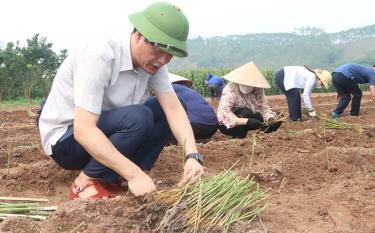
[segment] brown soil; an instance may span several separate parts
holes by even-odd
[[[375,232],[375,130],[371,128],[360,134],[352,130],[326,130],[325,134],[321,130],[324,120],[307,119],[300,123],[284,123],[279,131],[269,134],[257,133],[257,144],[253,165],[249,170],[249,157],[253,140],[251,131],[246,139],[231,139],[217,131],[211,141],[198,144],[199,149],[205,156],[206,173],[211,175],[230,167],[237,161],[236,167],[244,177],[251,172],[263,188],[269,190],[269,201],[272,205],[262,216],[262,222],[257,219],[251,223],[239,222],[232,227],[231,232],[265,232],[265,228],[270,232],[300,232],[333,233],[355,232],[364,233]],[[42,153],[38,131],[34,124],[35,107],[9,109],[0,109],[0,196],[14,196],[48,198],[51,205],[58,205],[59,209],[42,223],[20,218],[9,218],[0,223],[0,232],[70,232],[76,228],[76,232],[152,232],[161,216],[149,217],[142,207],[147,200],[136,198],[125,190],[120,198],[99,201],[77,200],[69,201],[67,197],[69,185],[78,172],[66,171],[56,166],[53,161]],[[181,173],[181,158],[181,147],[171,145],[165,148],[151,173],[160,189],[172,188],[179,180]],[[345,111],[343,121],[374,127],[375,106],[367,94],[362,101],[361,117],[350,117]],[[334,96],[321,96],[312,98],[317,111],[328,114],[334,107],[336,103]],[[286,105],[284,97],[271,97],[270,104],[274,110],[287,112]]]

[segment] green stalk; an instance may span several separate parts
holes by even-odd
[[[45,216],[34,215],[22,214],[0,214],[0,219],[4,219],[8,217],[22,217],[29,218],[33,220],[42,221],[47,219],[47,217]]]
[[[20,208],[2,208],[0,209],[0,213],[28,213],[28,212],[37,210],[37,208],[33,207],[22,207]]]
[[[0,201],[23,201],[40,202],[47,202],[50,200],[46,199],[31,198],[17,197],[0,197]]]
[[[255,153],[256,141],[256,135],[254,132],[252,142],[252,148],[250,160],[249,165],[249,175],[251,172],[252,165],[253,161],[253,158]]]
[[[20,203],[16,204],[5,204],[7,205],[0,204],[0,213],[2,209],[5,208],[15,208],[30,207],[37,207],[38,205],[38,203]]]

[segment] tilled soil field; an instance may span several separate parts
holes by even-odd
[[[284,123],[278,131],[270,134],[258,133],[256,137],[257,143],[251,173],[263,189],[268,189],[268,201],[272,205],[262,214],[261,221],[258,217],[252,223],[242,222],[237,223],[231,228],[230,232],[275,232],[358,233],[375,233],[375,128],[375,105],[367,93],[362,100],[361,111],[362,115],[358,117],[350,117],[348,112],[344,112],[343,121],[369,127],[361,133],[350,129],[335,129],[322,130],[324,119],[306,119],[299,123]],[[46,221],[38,222],[21,218],[8,218],[0,223],[0,232],[85,232],[89,233],[104,232],[153,232],[156,224],[150,225],[148,211],[141,207],[148,199],[134,197],[124,189],[120,197],[114,199],[93,201],[75,199],[71,202],[68,198],[68,187],[78,173],[64,170],[56,166],[53,161],[42,153],[38,131],[34,123],[34,117],[38,107],[0,108],[0,196],[49,198],[50,204],[60,206]],[[251,152],[253,132],[249,132],[246,139],[230,139],[218,131],[211,140],[199,143],[198,148],[205,156],[206,175],[213,175],[236,164],[234,168],[239,170],[245,178],[249,173],[249,160]],[[159,190],[173,188],[181,176],[181,147],[172,145],[165,148],[150,175],[155,179]],[[319,112],[327,114],[337,105],[334,95],[322,95],[313,97],[313,103]],[[270,105],[274,110],[287,112],[284,96],[269,97]]]

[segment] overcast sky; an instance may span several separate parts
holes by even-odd
[[[280,32],[293,32],[294,29],[308,26],[322,28],[327,32],[334,32],[375,24],[375,0],[369,0],[228,0],[224,1],[218,0],[171,0],[166,2],[179,6],[188,17],[190,24],[190,38],[198,36],[208,37],[221,35]],[[53,43],[55,51],[65,48],[69,50],[74,48],[81,42],[93,37],[108,34],[118,33],[129,24],[127,17],[129,13],[143,10],[149,4],[155,2],[150,0],[36,0],[0,0],[0,41],[4,43],[18,40],[23,43],[27,38],[31,38],[34,34],[39,33]]]

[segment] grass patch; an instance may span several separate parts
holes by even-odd
[[[39,105],[42,99],[40,98],[33,99],[29,99],[19,98],[21,99],[8,100],[0,101],[0,108],[12,107],[23,106],[28,106]]]

